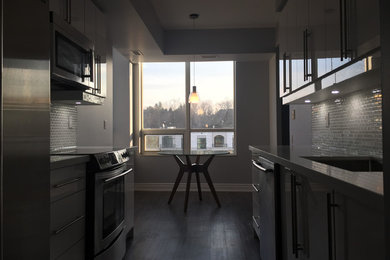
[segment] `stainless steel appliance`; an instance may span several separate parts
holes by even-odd
[[[86,222],[86,251],[87,259],[103,260],[122,259],[126,250],[125,217],[125,185],[127,175],[133,172],[133,169],[127,167],[127,163],[130,159],[130,151],[126,149],[85,148],[77,148],[79,149],[55,151],[51,154],[83,154],[90,155],[91,160],[87,165],[87,192],[86,203],[87,207]]]
[[[1,185],[0,204],[0,259],[49,259],[50,231],[50,164],[49,160],[50,134],[50,32],[48,20],[49,1],[11,0],[1,0],[0,5],[0,59],[1,73],[0,152],[0,181]]]
[[[94,78],[95,69],[94,48],[94,44],[85,36],[60,18],[54,13],[50,12],[51,32],[51,77],[52,101],[76,105],[85,104],[101,104],[105,98],[98,96],[99,90],[95,89]]]

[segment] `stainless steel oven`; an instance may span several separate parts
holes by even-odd
[[[60,85],[71,86],[80,89],[93,89],[94,87],[94,51],[94,44],[86,37],[53,13],[51,13],[51,20],[52,36],[51,61],[51,80]]]
[[[95,205],[94,214],[94,256],[105,250],[120,236],[124,229],[125,205],[125,176],[134,170],[132,168],[128,169],[126,167],[126,163],[118,168],[95,173],[95,184],[94,201]]]

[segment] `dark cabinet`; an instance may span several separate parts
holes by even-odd
[[[131,154],[130,159],[127,164],[128,168],[133,170],[130,172],[125,177],[125,229],[124,231],[127,237],[129,238],[133,236],[134,220],[134,178],[135,172],[134,153],[134,149],[129,152]]]
[[[252,188],[253,208],[252,225],[254,230],[260,241],[260,253],[261,259],[266,259],[273,260],[278,259],[277,256],[276,242],[277,238],[276,231],[276,215],[275,211],[276,207],[275,192],[275,186],[277,183],[275,180],[274,164],[271,162],[259,156],[253,155],[252,162]]]
[[[84,0],[50,0],[49,7],[50,5],[50,10],[54,12],[65,21],[70,24],[80,32],[84,32],[84,13],[85,11]]]
[[[104,14],[97,8],[91,0],[85,0],[86,11],[88,10],[85,15],[85,35],[94,43],[95,59],[94,77],[94,82],[95,86],[93,94],[105,97],[107,89],[107,65],[106,56],[107,52],[106,23],[106,18]]]
[[[306,200],[307,199],[304,195],[305,187],[305,181],[298,175],[286,168],[283,167],[281,177],[281,210],[283,242],[283,259],[305,259],[304,256],[307,255],[308,247],[308,226]]]
[[[85,255],[85,245],[84,241],[85,233],[85,191],[86,185],[85,181],[86,169],[86,164],[84,163],[51,170],[51,206],[50,210],[51,214],[50,229],[51,234],[50,245],[50,259],[84,259]]]
[[[280,96],[284,96],[289,93],[302,87],[336,69],[380,46],[379,31],[379,12],[378,1],[354,0],[289,0],[280,15],[279,20],[279,30],[278,34],[279,42]],[[332,85],[338,81],[335,74],[326,78],[325,87]],[[316,88],[322,88],[319,81]]]
[[[281,174],[281,207],[283,259],[298,259],[331,260],[342,259],[346,260],[383,259],[385,255],[384,224],[383,212],[379,210],[363,204],[355,199],[333,190],[322,184],[314,182],[298,173],[282,167]]]

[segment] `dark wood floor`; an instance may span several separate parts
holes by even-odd
[[[218,208],[210,192],[203,192],[203,201],[199,201],[196,192],[190,192],[189,206],[187,214],[183,213],[184,192],[177,192],[171,205],[167,204],[170,192],[135,192],[135,221],[134,238],[128,244],[125,260],[169,260],[173,259],[188,260],[229,259],[233,260],[248,259],[259,259],[259,241],[254,238],[253,231],[250,225],[252,200],[251,193],[218,193],[223,208]]]

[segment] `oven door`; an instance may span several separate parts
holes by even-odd
[[[95,211],[94,226],[95,224],[94,251],[95,255],[109,247],[112,242],[120,235],[124,228],[125,202],[125,175],[132,171],[132,169],[127,169],[125,163],[124,165],[113,170],[95,173]]]

